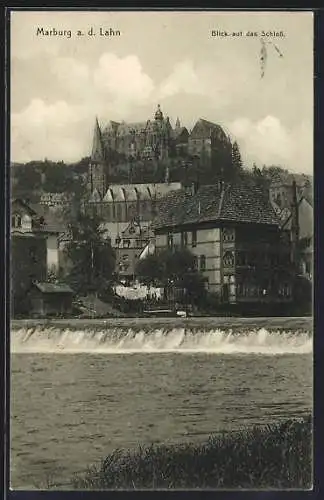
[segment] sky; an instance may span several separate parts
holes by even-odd
[[[190,130],[199,118],[204,118],[220,125],[240,147],[244,164],[250,168],[254,162],[260,165],[280,165],[292,171],[311,174],[313,170],[313,16],[311,12],[220,12],[212,11],[190,12],[74,12],[62,11],[22,12],[11,12],[11,161],[22,162],[47,159],[57,161],[74,162],[90,154],[93,130],[96,116],[103,127],[109,120],[142,121],[152,119],[158,103],[173,125],[177,117]],[[71,30],[71,37],[37,35],[37,28],[64,30]],[[261,77],[261,39],[265,41],[266,57],[263,77]],[[120,36],[100,36],[100,29],[120,30]],[[264,32],[283,32],[284,37],[260,36]],[[227,31],[231,36],[212,36],[212,31]],[[247,36],[247,31],[256,32],[258,36]],[[233,32],[242,32],[242,36],[232,36]],[[92,27],[95,36],[87,34]],[[77,30],[84,32],[83,36],[77,36]]]

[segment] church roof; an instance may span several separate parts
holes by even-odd
[[[93,202],[99,202],[101,201],[101,197],[97,189],[95,188],[91,194],[90,196],[90,200],[88,201]]]
[[[224,221],[242,223],[250,223],[274,225],[279,225],[279,221],[268,199],[260,188],[241,185],[225,185],[220,183],[215,185],[205,185],[200,187],[196,194],[192,194],[189,190],[183,189],[169,194],[161,201],[160,214],[154,223],[154,228],[172,227],[195,223]]]
[[[110,189],[112,193],[114,201],[125,201],[125,191],[123,187],[123,186],[116,185],[116,186],[111,187]]]
[[[181,183],[176,182],[172,183],[159,183],[127,184],[111,184],[108,189],[103,199],[104,202],[121,201],[132,201],[158,199],[171,191],[177,190],[181,187]],[[91,196],[90,201],[99,201],[100,194],[94,194],[96,189]]]
[[[162,198],[165,196],[169,193],[174,191],[178,191],[181,187],[181,183],[179,182],[173,182],[169,183],[161,183],[153,184],[154,188],[154,192],[153,190],[154,196],[158,199]]]

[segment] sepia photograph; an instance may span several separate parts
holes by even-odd
[[[7,166],[10,178],[10,352],[9,465],[11,490],[309,490],[313,489],[313,150],[314,115],[313,18],[312,11],[122,10],[10,10],[10,43],[10,160]]]

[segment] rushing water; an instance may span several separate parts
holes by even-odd
[[[109,452],[119,447],[132,448],[153,442],[176,442],[201,440],[218,431],[236,429],[257,423],[266,423],[309,413],[312,407],[312,339],[309,327],[281,330],[268,328],[199,328],[195,327],[137,328],[91,326],[77,327],[40,326],[36,328],[15,328],[11,335],[11,483],[13,488],[32,488],[44,486],[47,481],[66,482],[76,472],[84,470],[89,464],[98,462]]]

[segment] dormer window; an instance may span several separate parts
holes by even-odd
[[[201,271],[205,271],[206,269],[206,257],[205,255],[201,255],[200,258],[200,269]]]

